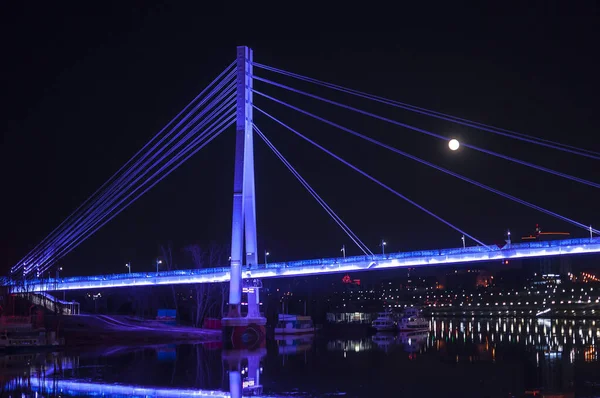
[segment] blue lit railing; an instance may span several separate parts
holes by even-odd
[[[600,244],[600,238],[582,238],[550,241],[537,241],[507,245],[501,248],[495,245],[487,247],[481,246],[472,246],[464,248],[454,248],[434,250],[427,250],[382,254],[371,256],[353,256],[342,258],[326,258],[266,264],[267,269],[283,270],[287,269],[313,267],[322,267],[363,262],[391,260],[399,260],[415,258],[453,256],[462,254],[503,252],[530,248],[535,249],[574,246],[580,246],[590,244]],[[176,270],[156,272],[148,272],[126,273],[92,276],[85,276],[61,278],[58,280],[54,278],[28,281],[28,284],[41,284],[50,287],[55,283],[88,282],[108,280],[114,281],[119,280],[129,281],[139,279],[173,276],[223,274],[229,272],[229,267]],[[16,286],[20,282],[3,277],[0,281],[4,286]],[[265,268],[265,265],[255,265],[251,269]]]

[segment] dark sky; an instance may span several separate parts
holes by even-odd
[[[0,6],[3,47],[0,86],[2,143],[0,148],[3,202],[0,224],[0,270],[3,274],[93,192],[205,86],[234,59],[236,44],[252,46],[256,61],[364,91],[486,123],[600,152],[600,79],[598,73],[599,7],[590,2],[576,11],[545,7],[505,11],[495,9],[443,10],[420,17],[406,10],[376,10],[385,20],[348,18],[339,14],[324,25],[322,17],[290,19],[293,9],[251,14],[231,8],[223,10],[123,1],[111,6],[6,5]],[[190,242],[230,242],[234,131],[230,129],[63,260],[67,275],[124,271],[124,262],[131,261],[135,270],[150,269],[159,244],[170,241],[178,248]],[[537,222],[546,230],[566,230],[583,237],[586,232],[378,148],[257,97],[256,103],[435,213],[488,243],[500,240],[508,227],[517,235],[531,232]],[[255,121],[304,177],[374,251],[381,238],[388,240],[390,251],[459,246],[461,235],[294,137],[264,117],[256,115]],[[597,190],[465,149],[451,154],[444,142],[256,83],[256,88],[414,154],[583,223],[600,226]],[[271,252],[273,261],[338,255],[343,243],[351,255],[360,253],[261,141],[256,141],[257,202],[259,246]],[[260,75],[346,103],[502,153],[598,182],[598,162],[350,98],[258,71]]]

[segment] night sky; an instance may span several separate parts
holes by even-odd
[[[0,228],[0,273],[4,274],[93,192],[234,59],[236,45],[251,45],[257,62],[434,110],[600,152],[599,7],[576,10],[545,8],[510,11],[474,9],[433,19],[398,13],[398,20],[359,22],[339,16],[324,30],[321,21],[284,21],[265,12],[255,19],[231,9],[209,13],[199,6],[190,8],[124,1],[115,6],[76,7],[0,5],[3,48],[0,74],[2,197]],[[61,261],[67,275],[125,271],[124,263],[131,260],[133,271],[151,270],[159,245],[171,241],[175,249],[190,243],[230,243],[234,132],[230,129]],[[487,243],[501,241],[508,227],[516,237],[532,232],[537,222],[546,230],[570,231],[575,236],[588,236],[585,231],[445,175],[255,96],[256,104],[420,204]],[[461,246],[461,235],[292,135],[256,112],[255,122],[302,175],[374,252],[383,237],[392,251]],[[600,227],[599,193],[593,188],[462,148],[450,153],[445,142],[256,82],[257,89],[462,174],[583,223]],[[256,177],[259,248],[271,251],[270,261],[337,256],[345,243],[349,255],[361,253],[263,143],[256,137]],[[598,162],[368,102],[257,70],[256,74],[450,137],[599,183]]]

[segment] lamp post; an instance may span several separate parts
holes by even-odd
[[[385,255],[385,246],[387,245],[387,241],[386,243],[382,238],[380,245],[382,249],[382,255]]]
[[[461,238],[463,246],[463,249],[466,248],[465,236],[463,235]]]
[[[342,254],[343,252],[343,256],[344,260],[346,258],[346,254],[345,245],[343,245],[341,249]]]
[[[159,270],[159,264],[162,264],[162,261],[159,259],[157,259],[156,262],[156,272],[158,276]]]
[[[129,274],[131,274],[131,265],[130,263],[126,263],[126,266],[128,269]]]
[[[511,244],[511,233],[509,229],[507,232],[507,242],[510,247]]]
[[[267,258],[270,254],[269,252],[265,250],[264,254],[265,262],[265,268],[267,268]]]

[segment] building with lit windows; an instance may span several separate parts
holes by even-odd
[[[551,257],[542,257],[523,260],[525,266],[531,267],[534,271],[540,275],[558,275],[566,278],[572,271],[572,267],[571,258],[568,256],[553,256]],[[550,232],[542,231],[539,225],[536,225],[535,233],[522,237],[522,242],[530,242],[554,240],[560,240],[569,239],[572,235],[568,232]]]

